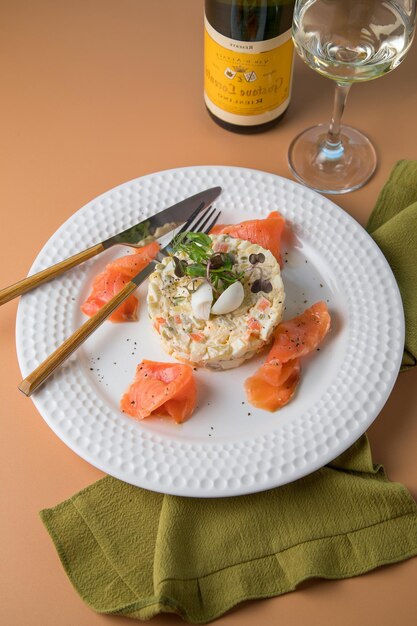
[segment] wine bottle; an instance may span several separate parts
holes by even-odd
[[[293,45],[291,37],[291,26],[295,0],[205,0],[205,66],[204,95],[206,107],[212,119],[221,126],[234,132],[249,133],[267,130],[282,118],[290,102],[293,59]]]

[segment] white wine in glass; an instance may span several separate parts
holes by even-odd
[[[415,28],[416,0],[296,0],[293,22],[293,38],[297,52],[311,68],[336,82],[333,116],[330,124],[322,124],[307,129],[294,139],[289,150],[289,164],[296,178],[308,186],[325,193],[345,193],[361,187],[372,176],[377,162],[375,150],[368,138],[356,129],[340,124],[350,86],[354,83],[375,79],[395,69],[404,58],[412,42]]]

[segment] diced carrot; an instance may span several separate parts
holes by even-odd
[[[258,302],[257,306],[259,310],[263,311],[270,307],[271,305],[268,299],[264,298],[263,298]]]
[[[190,337],[193,338],[191,339],[197,342],[202,342],[206,340],[205,335],[202,333],[190,333]]]
[[[225,242],[216,242],[213,248],[214,251],[217,252],[225,253],[226,252],[229,250],[229,245]]]
[[[259,332],[262,327],[259,321],[252,317],[248,319],[247,324],[252,333],[259,333]]]
[[[177,324],[181,324],[182,322],[181,316],[179,315],[175,315],[174,318],[175,323]]]
[[[162,317],[158,317],[156,319],[155,318],[154,327],[159,334],[161,325],[165,324],[166,323],[166,319]]]

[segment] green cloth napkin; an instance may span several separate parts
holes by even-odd
[[[72,583],[85,602],[96,611],[146,619],[162,612],[176,613],[192,623],[204,623],[214,619],[243,600],[276,596],[293,590],[304,580],[315,577],[338,579],[361,574],[381,565],[401,561],[417,554],[417,506],[403,485],[388,481],[381,466],[374,466],[365,434],[343,454],[327,466],[289,485],[253,495],[221,499],[203,499],[168,496],[143,490],[107,476],[56,507],[41,511],[42,519],[54,542],[62,563]],[[417,362],[417,335],[416,267],[417,263],[417,163],[403,161],[397,164],[381,194],[369,223],[370,230],[390,262],[399,283],[406,311],[407,332],[404,366],[409,367]]]
[[[402,298],[406,325],[405,349],[402,364],[402,369],[407,369],[416,365],[417,359],[417,161],[402,160],[395,165],[387,182],[383,188],[368,222],[367,229],[383,252],[392,269],[398,283]]]

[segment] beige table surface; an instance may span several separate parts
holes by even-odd
[[[256,168],[291,178],[285,158],[290,139],[305,127],[329,118],[333,85],[296,61],[292,106],[282,124],[266,134],[246,137],[225,132],[210,120],[203,105],[202,30],[203,1],[199,0],[152,1],[134,0],[4,0],[0,1],[0,160],[0,285],[6,285],[24,276],[43,244],[68,217],[93,197],[120,183],[148,173],[180,166],[207,164],[233,165]],[[17,301],[0,308],[1,375],[0,379],[1,435],[0,623],[7,625],[84,626],[127,624],[127,619],[95,615],[77,596],[63,571],[52,544],[39,519],[38,511],[61,501],[104,475],[71,452],[48,427],[32,404],[15,389],[21,378],[15,352],[14,332]],[[252,602],[221,618],[217,623],[242,626],[257,623],[299,626],[347,625],[414,626],[417,622],[417,558],[401,564],[388,566],[358,578],[337,582],[313,582],[284,597]],[[372,181],[360,191],[336,198],[337,203],[364,225],[381,187],[396,159],[417,157],[417,43],[401,67],[385,78],[353,88],[344,121],[365,131],[376,144],[380,165]],[[391,479],[404,483],[417,498],[417,372],[402,373],[383,411],[369,431],[375,460],[384,464]],[[182,623],[175,615],[154,618],[154,626]]]

